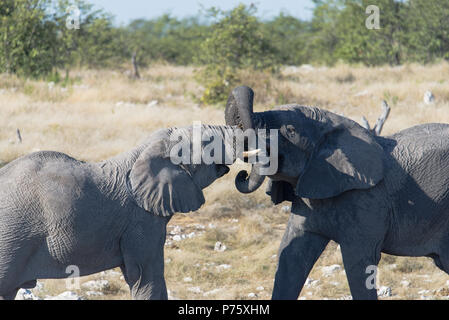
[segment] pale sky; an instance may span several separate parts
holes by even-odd
[[[199,13],[201,6],[208,8],[214,6],[224,10],[228,10],[236,6],[240,3],[249,4],[254,3],[257,5],[258,11],[257,15],[263,19],[268,19],[279,14],[282,11],[293,16],[303,19],[310,19],[312,15],[313,2],[310,0],[90,0],[90,2],[115,16],[116,22],[120,24],[129,22],[134,19],[143,18],[154,18],[166,13],[169,13],[174,16],[180,18],[193,16]]]

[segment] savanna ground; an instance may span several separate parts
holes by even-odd
[[[0,162],[5,163],[25,154],[39,150],[57,150],[83,160],[96,161],[105,159],[134,147],[154,130],[171,126],[191,125],[194,120],[212,124],[224,124],[224,110],[218,106],[200,106],[198,102],[203,89],[194,80],[194,68],[154,65],[143,71],[141,80],[131,80],[125,72],[103,71],[79,71],[72,74],[73,83],[66,87],[41,81],[22,80],[6,75],[0,76]],[[234,175],[246,164],[235,164],[230,173],[206,190],[206,205],[195,213],[175,215],[169,226],[170,238],[166,246],[166,282],[172,298],[183,299],[268,299],[271,293],[276,264],[275,256],[288,218],[286,203],[274,207],[264,193],[264,187],[252,195],[239,194],[233,186]],[[279,104],[292,103],[317,106],[342,114],[359,122],[364,115],[373,125],[381,111],[381,100],[386,99],[393,109],[382,133],[386,135],[417,124],[431,122],[449,122],[449,64],[443,63],[431,66],[409,65],[399,67],[370,68],[340,65],[332,68],[303,66],[285,68],[279,77],[263,73],[246,75],[247,83],[255,89],[255,111],[262,111]],[[384,299],[440,299],[449,296],[449,276],[441,271],[428,258],[406,258],[383,255],[380,267],[380,285],[391,287],[392,295]],[[302,299],[347,298],[350,294],[337,244],[331,243],[315,266],[301,295]],[[105,273],[82,278],[81,283],[94,279],[107,279],[110,283],[96,299],[129,299],[129,289],[117,273]],[[64,280],[43,280],[43,289],[36,293],[39,297],[52,296],[67,291]],[[433,105],[423,104],[423,94],[430,89],[437,98]],[[218,240],[228,247],[223,253],[213,249]],[[321,268],[340,264],[340,269],[327,274]],[[22,143],[17,138],[17,128],[21,131]],[[86,288],[74,291],[85,296]]]

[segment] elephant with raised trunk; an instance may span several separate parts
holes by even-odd
[[[202,153],[210,141],[215,141],[223,158],[213,163],[195,162],[189,162],[191,153],[181,155],[185,161],[174,164],[172,150],[183,140],[191,150],[193,127],[164,129],[153,134],[140,146],[128,152],[99,163],[90,163],[77,160],[65,154],[54,152],[38,152],[19,158],[0,169],[0,299],[13,299],[19,288],[33,288],[36,284],[36,279],[65,278],[70,275],[65,272],[68,266],[77,266],[81,277],[120,266],[134,299],[167,299],[167,292],[164,277],[164,260],[163,255],[167,224],[174,213],[179,212],[185,213],[199,209],[205,202],[202,190],[230,171],[226,163],[232,163],[236,158],[235,140],[230,138],[234,132],[234,128],[225,126],[202,126],[203,138],[199,143]]]
[[[272,299],[297,299],[310,271],[330,240],[340,243],[344,266],[352,295],[354,299],[377,299],[376,287],[368,281],[381,257],[381,252],[401,256],[425,256],[433,258],[439,268],[449,274],[449,125],[435,123],[416,126],[387,137],[376,136],[350,119],[318,108],[295,105],[280,106],[268,111],[257,113],[253,112],[253,91],[247,87],[239,87],[234,90],[229,98],[225,114],[227,124],[245,129],[279,129],[278,148],[278,171],[271,175],[267,192],[275,204],[287,201],[292,203],[291,215],[280,247]],[[239,173],[235,180],[237,189],[245,193],[253,192],[261,186],[265,176],[260,174],[262,165],[255,163],[248,178],[247,172]]]

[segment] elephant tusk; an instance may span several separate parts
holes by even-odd
[[[247,158],[258,155],[262,150],[260,149],[256,149],[258,150],[246,151],[248,152],[243,152],[243,157],[246,158]]]

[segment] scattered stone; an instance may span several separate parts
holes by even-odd
[[[424,95],[424,103],[427,104],[431,104],[435,102],[435,97],[431,91],[426,91]]]
[[[330,284],[336,287],[337,287],[341,284],[339,282],[335,281],[331,281]]]
[[[174,226],[172,230],[168,233],[171,235],[180,235],[182,232],[182,228],[179,226]]]
[[[406,280],[403,280],[399,283],[404,287],[409,287],[410,286],[410,282]]]
[[[67,291],[53,297],[49,297],[44,300],[84,300],[74,292],[68,291]]]
[[[271,258],[272,259],[274,260],[277,259],[277,255],[275,254],[276,255],[272,255]]]
[[[109,287],[109,285],[110,285],[108,280],[92,280],[82,284],[82,287],[89,290],[90,291],[103,291]]]
[[[206,297],[220,293],[223,290],[219,288],[215,288],[217,289],[214,289],[210,291],[204,293],[203,296]]]
[[[153,100],[147,104],[147,107],[153,107],[157,106],[159,102],[157,100]]]
[[[320,281],[319,280],[315,280],[311,278],[307,278],[305,284],[306,287],[314,287],[318,285]]]
[[[208,228],[211,229],[216,229],[216,225],[212,223],[209,223]]]
[[[185,282],[192,282],[193,281],[191,277],[186,277],[182,280]]]
[[[104,271],[100,273],[100,276],[105,276],[118,277],[122,275],[122,273],[114,270],[106,270],[108,271]]]
[[[174,241],[178,242],[182,240],[182,237],[180,235],[177,235],[173,236],[173,241]]]
[[[369,91],[365,90],[360,92],[359,92],[354,95],[354,97],[358,97],[365,96],[369,94]]]
[[[227,247],[223,243],[219,242],[216,242],[215,246],[214,247],[214,251],[218,252],[222,252],[226,251]]]
[[[221,265],[220,265],[216,267],[219,272],[223,270],[227,270],[232,268],[232,266],[227,264],[223,264]]]
[[[166,264],[168,264],[172,262],[173,261],[169,258],[168,257],[165,261]]]
[[[257,294],[253,293],[249,293],[248,296],[248,298],[256,298],[257,296]]]
[[[36,297],[31,290],[27,289],[20,289],[17,294],[15,300],[38,300],[40,299]]]
[[[283,206],[281,209],[282,212],[285,213],[289,213],[291,209],[291,207],[289,206]]]
[[[260,286],[255,289],[260,292],[265,290],[266,289],[262,286]]]
[[[381,286],[377,291],[378,296],[381,297],[391,297],[392,295],[392,291],[390,287],[385,286]]]
[[[421,290],[417,292],[419,293],[417,294],[422,295],[428,294],[431,292],[428,290]]]
[[[340,270],[341,270],[341,266],[336,264],[334,265],[322,267],[322,272],[325,277],[329,276]]]
[[[185,236],[189,239],[191,239],[195,237],[196,235],[196,233],[194,232],[192,232],[188,234]]]
[[[203,292],[202,291],[200,287],[190,287],[186,289],[188,290],[187,291],[191,292],[195,294],[199,294]]]
[[[86,294],[86,296],[91,297],[96,297],[103,296],[105,295],[101,292],[97,291],[87,291]]]

